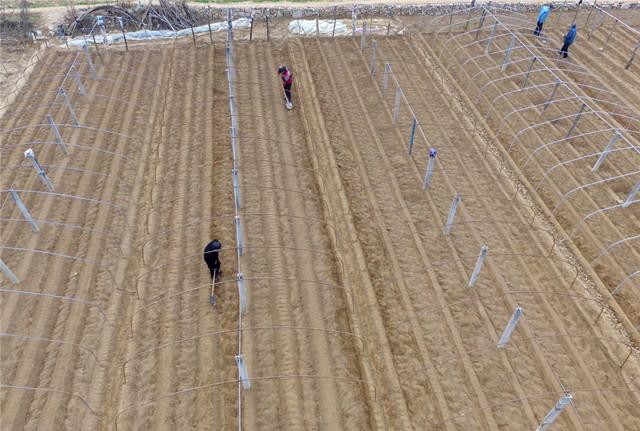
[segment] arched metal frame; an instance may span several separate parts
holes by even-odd
[[[640,235],[635,235],[618,240],[610,244],[603,249],[589,264],[593,266],[599,260],[603,257],[609,254],[611,250],[619,245],[628,242],[626,241],[631,241],[640,239]]]
[[[619,283],[617,287],[613,289],[610,295],[612,297],[624,286],[627,281],[636,276],[640,274],[640,270],[636,270],[628,275]]]
[[[579,222],[570,234],[569,237],[571,240],[577,233],[583,225],[589,219],[593,216],[612,210],[624,208],[623,203],[599,209],[590,213],[583,218],[580,223]],[[640,203],[640,199],[632,201],[629,205],[635,204],[636,203]]]
[[[24,340],[25,342],[32,341],[56,344],[62,346],[71,346],[82,350],[89,353],[100,367],[104,368],[105,364],[102,363],[93,349],[89,348],[82,344],[64,340],[47,338],[43,337],[30,336],[26,335],[9,333],[0,333],[0,338],[11,338]]]

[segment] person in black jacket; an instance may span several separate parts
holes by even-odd
[[[209,269],[211,276],[212,280],[215,278],[216,281],[218,281],[221,271],[221,263],[218,254],[222,246],[219,240],[215,239],[207,244],[204,249],[204,259]]]

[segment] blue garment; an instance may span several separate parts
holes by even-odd
[[[547,18],[549,14],[551,9],[550,8],[548,5],[545,5],[541,7],[537,20],[539,22],[544,23]]]
[[[573,43],[576,37],[577,31],[576,24],[573,24],[571,28],[565,36],[564,41],[564,43],[569,45]]]

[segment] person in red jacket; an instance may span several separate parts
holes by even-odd
[[[281,64],[278,69],[278,73],[282,81],[285,94],[285,100],[287,109],[292,109],[293,107],[292,102],[291,89],[293,81],[292,74],[285,66]]]

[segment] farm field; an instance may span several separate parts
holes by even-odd
[[[640,215],[635,205],[585,223],[571,239],[567,238],[584,216],[601,207],[621,204],[637,178],[638,155],[632,151],[615,151],[595,174],[590,163],[566,163],[535,190],[545,171],[560,161],[599,151],[608,139],[589,134],[572,145],[557,146],[523,168],[522,163],[537,145],[565,137],[572,120],[562,119],[523,137],[513,151],[506,150],[520,129],[536,122],[540,114],[520,110],[503,126],[502,116],[531,102],[544,104],[546,92],[517,95],[489,108],[494,96],[522,87],[522,77],[489,87],[487,98],[477,97],[484,82],[500,76],[500,65],[510,38],[497,38],[492,49],[503,54],[483,55],[484,44],[457,49],[477,35],[435,34],[435,27],[411,28],[407,36],[356,38],[285,38],[233,43],[234,93],[230,94],[225,43],[187,40],[89,51],[53,49],[44,52],[12,104],[0,110],[0,257],[21,282],[0,278],[0,429],[214,429],[447,429],[534,429],[565,392],[574,398],[551,428],[561,430],[640,429],[640,360],[636,349],[639,314],[637,277],[612,298],[605,297],[637,266],[640,249],[632,240],[588,266],[609,243],[637,234]],[[605,115],[637,143],[638,63],[625,71],[623,53],[608,63],[598,49],[607,37],[605,30],[571,49],[572,68],[559,72],[564,80],[606,89],[626,106]],[[217,306],[210,304],[211,280],[201,252],[212,238],[220,239],[223,274],[215,286]],[[282,62],[295,74],[292,111],[286,111],[276,67]],[[516,307],[524,312],[506,346],[495,347]],[[49,191],[23,152],[31,147],[55,188]],[[12,198],[11,189],[19,196],[40,229],[35,233]],[[621,33],[608,40],[618,53],[632,50],[632,42]],[[242,389],[235,356],[241,352],[252,388]],[[602,187],[582,189],[561,202],[563,194],[582,184],[611,177]],[[585,114],[575,133],[597,130],[599,121]],[[435,169],[424,188],[429,148],[437,149]],[[506,73],[526,72],[529,65],[515,55]],[[447,235],[447,216],[456,193],[462,198]],[[574,108],[561,102],[550,107],[547,117]],[[480,272],[475,271],[482,246],[487,252]],[[561,27],[548,26],[549,37],[560,38]]]

